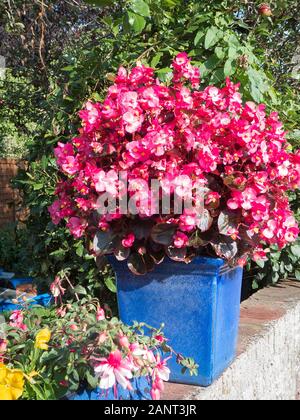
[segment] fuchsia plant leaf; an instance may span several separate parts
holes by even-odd
[[[174,59],[171,66],[173,73],[167,84],[156,79],[155,69],[139,64],[130,71],[120,68],[102,104],[89,101],[79,113],[83,123],[78,135],[66,144],[59,143],[54,152],[62,175],[56,190],[57,200],[48,208],[54,224],[65,220],[70,231],[77,239],[86,235],[89,244],[93,240],[95,255],[114,254],[122,260],[128,257],[129,266],[135,273],[144,274],[153,268],[153,264],[161,263],[166,255],[180,257],[186,247],[188,256],[215,251],[216,255],[236,264],[245,264],[248,258],[267,258],[269,247],[276,245],[281,249],[298,238],[299,229],[288,200],[287,192],[300,186],[300,151],[292,153],[286,138],[286,134],[277,113],[267,114],[265,105],[248,102],[244,103],[238,85],[226,79],[223,87],[208,86],[201,90],[199,69],[193,66],[187,53],[180,53]]]

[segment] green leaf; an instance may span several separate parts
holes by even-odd
[[[297,245],[292,245],[291,247],[291,251],[293,255],[300,258],[300,244],[295,244]]]
[[[151,62],[151,67],[155,68],[160,62],[161,58],[164,55],[162,54],[164,53],[160,52],[156,54],[153,58]]]
[[[132,0],[132,2],[131,7],[134,12],[144,17],[149,17],[151,16],[150,11],[150,9],[148,5],[145,1],[141,0]]]
[[[194,45],[197,46],[198,46],[204,35],[204,32],[200,30],[197,34],[194,40]]]
[[[162,0],[162,5],[163,7],[171,9],[174,8],[180,4],[181,4],[181,0]]]
[[[129,26],[130,25],[133,28],[136,33],[138,33],[142,32],[146,25],[146,21],[145,18],[135,13],[128,11],[127,13]]]
[[[207,31],[205,39],[205,43],[204,45],[207,50],[211,48],[222,38],[223,34],[223,32],[218,29],[219,28],[213,26]]]
[[[260,268],[264,268],[265,266],[265,261],[263,260],[257,260],[256,263]]]
[[[104,277],[104,282],[106,286],[112,293],[116,293],[117,291],[116,285],[116,281],[113,277],[109,276],[105,276],[107,277]]]
[[[157,225],[152,229],[151,236],[154,242],[158,244],[166,246],[170,246],[173,242],[174,236],[176,231],[178,227],[174,224],[163,223]]]
[[[99,384],[99,379],[96,377],[92,376],[90,372],[87,370],[86,374],[86,378],[89,385],[90,385],[91,389],[96,389]]]
[[[235,73],[236,69],[234,66],[234,60],[230,59],[228,59],[225,64],[224,67],[224,75],[227,77],[231,76]]]
[[[114,0],[84,0],[84,2],[95,6],[101,6],[99,7],[107,6],[111,6],[115,4]]]
[[[86,289],[82,286],[78,285],[74,288],[74,293],[76,293],[80,295],[87,295]]]
[[[296,279],[300,281],[300,270],[296,270],[295,275]]]

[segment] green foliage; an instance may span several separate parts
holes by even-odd
[[[0,79],[0,157],[9,158],[23,158],[28,152],[28,148],[33,142],[34,137],[42,130],[37,120],[37,113],[42,112],[37,107],[36,98],[37,92],[34,87],[30,84],[30,80],[24,77],[14,77],[10,71],[7,71],[4,79]]]

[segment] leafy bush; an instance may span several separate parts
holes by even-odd
[[[37,105],[35,99],[37,93],[34,88],[30,83],[30,80],[24,77],[14,77],[11,72],[7,70],[5,78],[0,79],[0,157],[9,158],[23,158],[28,154],[29,146],[33,143],[33,139],[39,134],[41,128],[36,116],[42,112],[36,109]]]
[[[74,36],[58,58],[56,53],[53,63],[47,63],[47,79],[42,77],[43,95],[47,95],[46,101],[40,101],[33,111],[39,116],[41,108],[47,117],[42,135],[36,137],[31,153],[29,170],[20,177],[20,184],[32,213],[28,223],[28,242],[36,257],[34,273],[48,281],[72,258],[72,266],[81,269],[82,261],[72,250],[65,253],[66,260],[50,254],[59,250],[63,231],[56,232],[49,222],[47,207],[53,199],[56,177],[56,170],[53,160],[53,147],[58,141],[65,142],[77,131],[79,121],[77,115],[82,103],[87,99],[102,100],[104,91],[108,84],[111,72],[115,73],[121,62],[129,69],[138,59],[161,70],[161,78],[166,77],[170,70],[168,66],[171,58],[179,51],[189,51],[194,61],[201,68],[203,84],[211,83],[220,84],[228,74],[235,81],[240,81],[245,100],[265,101],[269,110],[279,109],[281,119],[291,132],[291,138],[295,143],[298,138],[299,107],[297,74],[292,78],[292,58],[296,51],[297,43],[295,34],[298,28],[297,13],[297,1],[287,1],[273,2],[273,18],[258,16],[259,1],[216,1],[144,0],[144,2],[136,1],[118,2],[118,7],[106,6],[115,2],[108,1],[105,8],[93,9],[93,25],[87,25],[79,37]],[[88,13],[81,17],[83,25],[91,21]],[[74,244],[65,231],[64,236],[71,248]],[[95,1],[100,7],[102,2]],[[76,280],[82,281],[82,276]]]

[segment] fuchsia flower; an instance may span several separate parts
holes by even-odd
[[[165,382],[169,381],[170,373],[171,373],[169,368],[167,367],[167,363],[168,359],[162,360],[159,354],[158,353],[155,357],[155,361],[156,365],[152,373],[153,382],[151,392],[151,396],[153,400],[159,400],[161,396],[161,392],[165,391],[164,390],[164,382]]]
[[[66,289],[65,290],[62,286],[62,279],[59,279],[61,278],[57,276],[54,281],[50,286],[50,290],[55,299],[55,304],[57,304],[58,297],[60,300],[61,303],[62,301],[62,296],[64,296]]]
[[[131,363],[127,358],[123,359],[120,350],[116,350],[110,353],[108,358],[99,359],[99,363],[95,363],[95,373],[99,376],[100,380],[100,385],[99,385],[101,389],[108,389],[112,387],[117,383],[121,385],[123,389],[127,389],[131,386],[129,380],[133,377],[132,373],[133,367]]]
[[[0,355],[5,353],[7,349],[8,344],[7,340],[3,339],[0,338]]]
[[[10,317],[10,326],[15,328],[20,329],[24,331],[27,331],[28,328],[27,327],[24,323],[24,316],[22,311],[20,310],[16,310],[14,311],[13,311],[11,316]]]
[[[103,309],[99,307],[98,306],[96,315],[96,319],[99,323],[99,321],[102,321],[106,319],[105,314],[105,313],[104,309]]]
[[[124,334],[120,334],[118,338],[119,347],[120,346],[124,348],[128,348],[129,350],[130,345],[129,341],[127,337],[128,336],[122,335]]]

